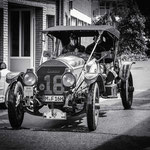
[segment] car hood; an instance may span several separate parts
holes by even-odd
[[[58,58],[50,59],[41,64],[37,70],[38,75],[39,74],[41,74],[45,71],[43,69],[45,68],[48,72],[49,73],[53,71],[56,72],[56,70],[60,70],[60,68],[71,68],[69,69],[76,71],[74,72],[78,71],[80,72],[83,67],[84,63],[85,65],[85,60],[82,58],[78,56],[70,55],[66,55],[68,56],[61,55],[63,56],[56,57]],[[53,68],[51,69],[47,69],[49,68]],[[52,70],[51,71],[50,71],[48,70]]]
[[[83,66],[85,62],[84,59],[77,56],[69,55],[71,56],[61,56],[56,59],[57,60],[62,62],[68,66],[69,67],[74,68],[72,69]]]

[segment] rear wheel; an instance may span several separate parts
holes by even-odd
[[[133,82],[132,75],[131,72],[128,79],[124,81],[122,79],[121,84],[121,90],[120,94],[121,96],[122,102],[124,109],[130,109],[132,105],[133,99],[133,90],[134,92]]]
[[[100,107],[99,102],[99,88],[97,83],[95,83],[90,87],[88,95],[87,111],[87,121],[88,127],[90,131],[94,131],[97,128],[99,116],[99,111]]]
[[[15,82],[17,83],[14,83],[9,91],[8,96],[8,113],[9,121],[12,127],[12,128],[16,129],[20,128],[23,121],[24,116],[24,112],[23,107],[21,102],[23,98],[23,88],[21,83],[19,82]]]

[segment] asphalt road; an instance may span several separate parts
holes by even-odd
[[[150,150],[150,59],[149,61],[137,62],[132,68],[132,72],[134,80],[134,84],[135,88],[133,105],[131,110],[124,110],[122,106],[120,98],[116,99],[111,99],[107,100],[101,99],[101,110],[99,118],[99,124],[97,130],[93,132],[89,132],[87,128],[86,119],[84,114],[79,117],[72,118],[68,121],[55,121],[46,120],[42,118],[33,116],[26,114],[24,121],[22,125],[22,128],[18,130],[14,130],[10,127],[7,115],[7,110],[0,110],[0,150],[26,150],[24,149],[33,150],[31,149],[38,150],[101,150]]]

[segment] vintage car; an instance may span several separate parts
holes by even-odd
[[[46,29],[42,32],[45,36],[44,43],[49,43],[49,39],[56,42],[55,49],[47,51],[43,50],[41,58],[41,63],[35,72],[31,69],[27,69],[25,73],[20,73],[16,75],[8,74],[7,79],[10,88],[8,96],[8,115],[11,126],[15,129],[20,128],[23,121],[24,115],[25,112],[45,118],[56,120],[65,120],[69,117],[73,117],[82,113],[86,113],[87,119],[87,123],[89,131],[95,130],[98,124],[99,113],[101,100],[101,97],[106,99],[117,98],[119,93],[120,93],[124,109],[130,109],[132,104],[134,87],[133,88],[133,83],[131,71],[130,71],[132,63],[126,62],[122,63],[117,57],[119,33],[116,29],[111,26],[103,25],[101,26],[57,26]],[[68,51],[63,52],[64,47],[70,42],[69,40],[72,35],[75,35],[76,45],[78,42],[78,48],[82,43],[82,47],[87,47],[88,44],[93,42],[93,36],[94,40],[93,47],[90,51],[85,48],[82,52],[76,48],[74,50],[70,48]],[[48,106],[49,110],[47,113],[40,110],[44,106]]]
[[[8,94],[7,93],[8,83],[6,81],[6,77],[7,73],[11,72],[7,69],[5,62],[4,64],[4,62],[0,62],[0,107],[3,108],[7,108],[7,98],[6,98]]]

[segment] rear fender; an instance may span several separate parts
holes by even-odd
[[[128,79],[129,77],[132,65],[133,64],[135,63],[133,62],[124,62],[121,67],[119,74],[119,77],[124,81]]]

